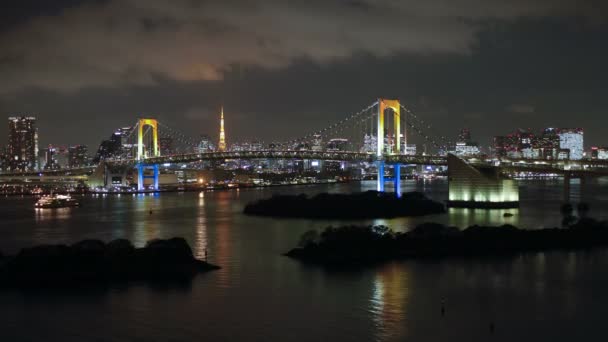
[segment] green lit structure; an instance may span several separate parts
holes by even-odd
[[[479,208],[512,208],[519,207],[519,189],[516,181],[501,174],[497,167],[487,166],[481,167],[473,166],[456,156],[449,154],[448,160],[449,197],[448,207]]]

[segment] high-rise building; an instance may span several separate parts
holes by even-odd
[[[111,135],[109,139],[102,141],[94,158],[93,159],[93,163],[97,163],[101,160],[112,158],[120,158],[118,157],[130,158],[134,158],[134,149],[137,145],[132,142],[134,137],[131,137],[133,131],[132,127],[124,127],[118,129]]]
[[[56,157],[58,150],[57,148],[51,145],[49,145],[45,150],[44,164],[43,169],[46,170],[55,170],[60,168],[59,164],[57,162]]]
[[[583,130],[582,128],[563,128],[558,131],[560,145],[560,149],[569,151],[569,159],[574,160],[579,160],[583,158],[584,147]]]
[[[88,154],[87,156],[88,149],[86,145],[75,145],[69,147],[68,152],[68,167],[73,168],[83,167],[88,165]]]
[[[221,108],[220,127],[220,133],[219,138],[218,149],[221,153],[222,152],[226,151],[226,139],[225,135],[224,118],[223,105]]]
[[[545,128],[537,139],[534,143],[534,147],[540,150],[539,154],[541,159],[557,159],[557,155],[559,151],[560,147],[560,140],[557,128]]]
[[[608,147],[592,147],[591,150],[591,155],[592,159],[605,160],[607,160],[608,158]]]
[[[9,117],[8,143],[7,150],[8,148],[9,168],[12,170],[19,170],[24,171],[37,170],[39,166],[37,162],[38,150],[38,132],[36,126],[36,117]]]
[[[209,136],[205,135],[201,135],[199,144],[198,145],[198,153],[202,153],[211,152],[215,150],[215,147]]]

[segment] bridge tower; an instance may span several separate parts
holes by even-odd
[[[384,142],[385,136],[385,113],[386,109],[391,109],[393,113],[393,124],[394,148],[391,153],[396,154],[400,154],[401,150],[401,139],[400,116],[400,104],[399,100],[378,98],[378,104],[377,127],[377,168],[378,172],[377,181],[377,191],[384,192],[384,185],[385,181],[384,170],[385,164],[384,160],[385,150]],[[400,172],[401,164],[394,164],[394,175],[393,179],[394,189],[396,196],[400,197]]]
[[[141,118],[138,123],[138,150],[137,154],[138,190],[140,191],[144,190],[144,180],[147,178],[153,178],[154,191],[159,189],[159,171],[158,164],[146,164],[145,159],[149,157],[160,157],[160,152],[158,140],[158,121],[155,119],[149,119]],[[148,156],[144,151],[144,145],[143,141],[144,137],[144,129],[148,125],[152,131],[152,155]],[[153,176],[146,176],[145,171],[151,168],[153,172]]]

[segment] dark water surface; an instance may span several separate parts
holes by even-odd
[[[0,198],[0,251],[13,254],[21,247],[44,243],[70,243],[86,238],[103,239],[128,238],[140,246],[151,238],[185,237],[200,258],[208,251],[209,261],[222,266],[221,270],[198,276],[189,287],[165,289],[139,285],[96,292],[36,293],[0,292],[0,341],[218,341],[320,341],[333,340],[356,341],[489,341],[544,340],[561,341],[605,341],[608,331],[605,321],[608,313],[608,251],[566,253],[562,252],[529,255],[499,260],[402,261],[357,271],[337,272],[303,265],[279,255],[295,245],[303,231],[346,222],[246,217],[241,214],[243,206],[250,201],[277,193],[346,192],[373,189],[373,182],[366,183],[191,193],[174,193],[151,196],[91,196],[82,198],[82,208],[34,211],[32,198]],[[424,218],[364,221],[368,223],[386,224],[397,230],[405,230],[420,222],[433,221],[457,225],[510,223],[523,227],[559,226],[562,190],[558,182],[521,182],[522,209],[516,210],[452,210],[448,213]],[[573,201],[582,198],[592,204],[591,216],[608,218],[608,184],[600,180],[587,183],[584,190],[572,185]],[[424,183],[406,182],[403,188],[423,190],[432,197],[441,200],[447,199],[447,186],[442,180]],[[440,315],[442,300],[445,304],[445,316]],[[502,218],[505,211],[515,214],[510,218]],[[491,334],[489,326],[493,323],[496,329]]]

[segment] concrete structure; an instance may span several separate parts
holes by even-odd
[[[464,160],[454,155],[449,154],[448,161],[449,197],[448,206],[453,207],[482,208],[510,208],[519,206],[519,193],[518,186],[515,180],[509,179],[502,175],[497,167],[489,166],[474,166],[469,164]]]

